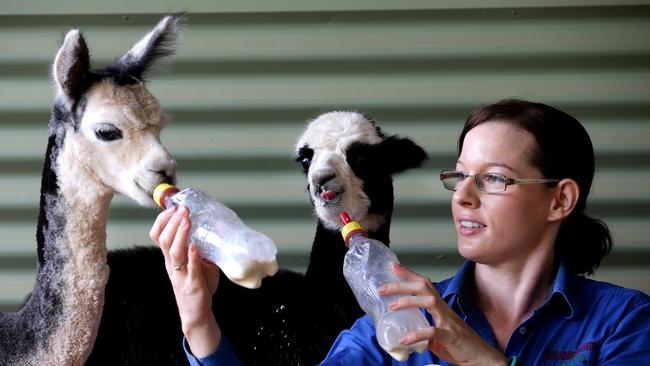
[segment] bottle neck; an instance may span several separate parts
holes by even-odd
[[[359,235],[361,235],[364,237],[368,237],[368,233],[359,222],[355,221],[350,221],[346,213],[346,220],[343,221],[346,223],[341,230],[341,233],[344,239],[346,246],[350,248],[350,239]]]
[[[355,241],[351,239],[353,239],[357,237],[367,238],[368,237],[368,233],[364,230],[358,229],[359,230],[354,230],[348,233],[345,238],[345,243],[348,248],[352,245],[354,245]]]
[[[165,189],[161,194],[160,192],[159,204],[161,208],[166,209],[169,207],[168,203],[168,199],[170,198],[180,191],[180,189],[174,186],[170,186]]]

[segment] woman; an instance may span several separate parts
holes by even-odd
[[[641,292],[586,279],[580,275],[593,273],[612,246],[609,231],[603,223],[586,216],[584,212],[594,173],[594,154],[589,136],[577,120],[565,113],[546,105],[510,99],[481,108],[468,117],[459,139],[459,157],[454,170],[443,171],[440,176],[444,187],[452,191],[452,212],[457,231],[459,253],[467,260],[454,277],[437,284],[403,267],[394,266],[394,271],[406,282],[385,285],[380,291],[382,295],[410,295],[390,305],[394,309],[421,307],[434,327],[412,333],[400,341],[406,344],[428,339],[429,351],[413,355],[404,364],[393,361],[378,345],[374,337],[374,327],[368,315],[360,318],[351,329],[341,333],[322,365],[385,365],[390,364],[423,365],[427,364],[484,365],[542,364],[547,365],[615,365],[650,364],[650,298]],[[217,268],[202,262],[193,245],[186,256],[189,224],[186,209],[161,213],[152,228],[151,236],[162,248],[179,307],[190,363],[206,365],[240,365],[222,334],[210,310],[211,298],[217,286]]]

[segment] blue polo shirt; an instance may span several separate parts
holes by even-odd
[[[624,288],[607,283],[595,281],[570,273],[560,264],[551,290],[542,305],[513,332],[505,350],[506,357],[516,356],[526,365],[650,365],[650,297],[639,291]],[[367,315],[357,320],[353,326],[340,334],[321,366],[348,365],[370,366],[379,365],[400,365],[419,366],[432,364],[451,365],[429,351],[418,354],[411,354],[407,361],[397,362],[384,352],[376,341],[374,325]],[[466,261],[455,276],[435,285],[442,297],[457,314],[489,344],[496,347],[496,339],[490,326],[483,314],[474,304],[471,294],[467,290],[473,279],[474,263]],[[187,351],[191,365],[225,365],[234,366],[241,365],[226,339],[214,353],[205,358],[198,360]],[[429,314],[425,312],[427,319],[433,323]]]

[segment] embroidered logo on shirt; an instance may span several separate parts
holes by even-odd
[[[589,342],[582,344],[576,351],[562,350],[547,350],[544,354],[544,365],[572,366],[589,365],[597,356],[597,351],[599,347],[598,343],[594,342]]]

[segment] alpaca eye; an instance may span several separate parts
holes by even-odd
[[[314,156],[314,150],[310,148],[306,145],[304,145],[304,146],[300,148],[296,157],[295,161],[300,163],[303,171],[305,173],[307,173],[311,164],[313,156]]]
[[[99,140],[106,141],[113,141],[123,138],[122,131],[115,127],[114,126],[105,124],[95,130],[95,135]]]
[[[310,166],[311,162],[311,158],[308,158],[306,157],[301,160],[301,164],[303,171],[307,172]]]

